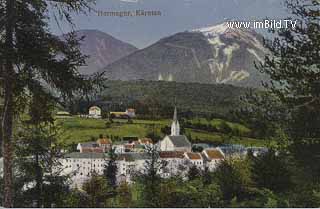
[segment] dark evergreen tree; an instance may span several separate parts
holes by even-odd
[[[264,153],[256,157],[252,157],[252,176],[253,180],[256,184],[256,186],[268,189],[275,192],[284,192],[292,188],[293,184],[292,179],[292,175],[289,168],[291,163],[286,161],[287,157],[279,154],[277,155],[275,151],[271,149],[266,153]]]
[[[50,18],[48,11],[49,7],[58,12],[56,16],[56,20],[63,19],[72,23],[72,19],[70,15],[71,11],[81,12],[85,10],[92,1],[82,0],[63,0],[59,1],[51,0],[28,1],[5,0],[0,2],[0,17],[1,21],[0,34],[0,61],[2,69],[1,76],[3,80],[4,100],[4,106],[1,112],[2,127],[0,127],[1,139],[4,162],[4,195],[3,206],[8,207],[13,207],[13,161],[14,157],[13,142],[13,136],[14,122],[18,113],[20,104],[24,104],[25,99],[23,95],[33,90],[31,86],[38,82],[43,86],[51,86],[53,90],[60,94],[62,99],[70,99],[75,92],[87,92],[92,89],[91,82],[84,82],[87,80],[77,72],[78,66],[83,65],[85,57],[81,55],[78,45],[79,40],[73,32],[65,36],[63,40],[54,35],[50,34],[48,27],[48,22]]]
[[[143,170],[139,172],[138,171],[135,178],[142,186],[141,204],[144,207],[161,207],[161,203],[160,194],[161,193],[160,186],[162,178],[161,178],[160,174],[161,170],[165,168],[166,167],[166,163],[160,159],[159,152],[156,146],[148,146],[147,145],[146,150],[148,157],[146,161],[145,166]]]
[[[320,56],[320,16],[319,14],[320,2],[315,0],[288,0],[287,5],[292,14],[292,18],[297,20],[296,26],[276,31],[271,31],[277,35],[272,41],[265,41],[267,47],[272,54],[265,57],[265,62],[258,65],[258,69],[269,76],[271,81],[265,84],[266,89],[280,100],[283,105],[288,108],[289,114],[289,120],[285,130],[290,139],[294,142],[291,147],[291,151],[295,156],[295,158],[304,169],[309,177],[305,180],[314,180],[319,182],[318,175],[320,171],[320,158],[318,157],[320,153],[320,70],[319,64]]]
[[[201,175],[200,171],[197,167],[197,166],[194,165],[190,167],[188,173],[188,180],[191,181],[196,179],[200,177]]]
[[[95,173],[92,173],[91,178],[87,181],[85,182],[83,186],[83,190],[87,192],[89,203],[89,207],[94,208],[104,207],[108,207],[107,201],[106,201],[108,196],[110,195],[110,189],[108,185],[107,181],[104,176],[100,176]]]
[[[107,158],[104,170],[104,175],[106,178],[108,182],[108,185],[115,189],[117,185],[117,177],[118,167],[116,161],[118,156],[115,152],[115,148],[112,147],[109,151],[108,154],[108,158]]]

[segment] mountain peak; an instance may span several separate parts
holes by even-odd
[[[84,30],[80,30],[76,31],[77,36],[80,37],[84,36],[84,39],[80,43],[80,47],[82,54],[90,56],[86,60],[86,66],[80,67],[80,72],[83,74],[91,74],[96,72],[102,68],[130,54],[137,50],[136,47],[128,43],[122,41],[106,33],[99,30],[91,29],[86,29]]]
[[[264,52],[265,50],[261,41],[261,36],[252,30],[228,28],[226,22],[218,25],[175,34],[165,38],[146,48],[131,54],[109,65],[103,69],[111,80],[137,80],[141,79],[148,80],[161,80],[181,82],[216,83],[224,83],[245,86],[260,86],[260,81],[264,79],[255,68],[254,62],[259,61],[263,62]]]
[[[214,35],[223,34],[227,32],[229,28],[228,27],[226,22],[223,22],[223,23],[213,26],[206,27],[193,30],[191,31],[194,32],[200,32],[207,36],[210,35]]]

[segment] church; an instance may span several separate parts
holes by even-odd
[[[180,135],[180,126],[177,115],[177,108],[175,107],[174,111],[173,120],[171,126],[171,134],[164,137],[164,139],[160,141],[160,150],[163,151],[176,151],[191,152],[191,148],[192,146],[191,144],[185,135]]]

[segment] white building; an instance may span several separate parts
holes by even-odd
[[[171,176],[178,175],[183,176],[186,174],[188,166],[187,162],[184,155],[184,152],[174,151],[161,151],[160,153],[159,151],[160,159],[165,162],[166,166],[162,169],[161,176],[161,177],[166,178],[173,177]]]
[[[64,170],[63,169],[63,174],[67,174],[67,175],[71,174],[72,181],[72,185],[75,187],[81,187],[86,180],[90,179],[93,172],[94,172],[100,175],[103,174],[104,167],[105,163],[105,154],[101,153],[83,153],[73,152],[75,153],[70,153],[64,156],[64,158],[60,160],[61,163]]]
[[[217,167],[225,158],[225,156],[223,152],[218,148],[212,148],[210,149],[206,149],[202,151],[204,158],[205,167],[208,168],[209,171],[214,171]]]
[[[135,111],[136,110],[132,108],[128,108],[128,110],[127,108],[125,113],[131,118],[132,118],[136,116]]]
[[[161,151],[176,151],[191,152],[191,148],[192,146],[186,136],[182,135],[178,136],[165,136],[164,139],[159,142],[159,146]]]
[[[125,181],[128,183],[132,183],[132,177],[137,174],[139,173],[143,173],[145,170],[146,162],[149,158],[149,156],[145,153],[123,153],[125,154],[120,154],[117,161],[118,169],[118,175],[117,179],[119,184],[121,181]]]
[[[89,108],[89,117],[92,118],[101,118],[101,108],[100,108],[97,106],[93,106]]]
[[[104,152],[104,148],[100,146],[99,145],[97,142],[85,142],[83,143],[78,143],[77,148],[77,150],[81,153],[86,153],[91,152],[102,153]]]
[[[171,135],[169,136],[165,136],[164,139],[159,142],[159,146],[161,151],[178,151],[191,152],[191,148],[192,146],[191,144],[185,135],[180,135],[180,127],[179,122],[177,118],[177,109],[175,108],[174,112],[173,121],[171,127]]]
[[[204,163],[202,155],[199,153],[190,152],[186,152],[185,154],[184,152],[185,157],[188,161],[189,163],[189,167],[196,166],[198,169],[203,170],[204,168]]]

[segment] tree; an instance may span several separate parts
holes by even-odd
[[[256,184],[260,188],[265,188],[275,192],[281,192],[288,191],[293,185],[292,179],[292,175],[289,170],[290,162],[287,162],[287,157],[279,154],[277,155],[275,151],[271,149],[266,153],[260,155],[256,157],[252,157],[252,178]]]
[[[252,184],[250,171],[250,167],[247,161],[238,159],[232,159],[228,160],[225,160],[219,164],[216,171],[214,175],[222,191],[223,199],[227,202],[231,201],[234,198],[241,199],[245,198],[246,194],[247,194],[247,190]]]
[[[13,153],[14,153],[12,140],[13,136],[13,124],[18,114],[18,107],[25,102],[23,97],[26,93],[31,92],[33,88],[31,86],[35,84],[42,87],[46,85],[53,87],[53,89],[60,93],[61,97],[66,100],[70,98],[75,92],[80,91],[83,93],[92,90],[91,82],[84,82],[87,80],[77,72],[77,67],[83,65],[85,56],[82,56],[78,47],[79,40],[73,32],[65,36],[65,41],[49,33],[47,23],[50,18],[46,10],[50,7],[57,10],[60,18],[72,23],[72,19],[70,15],[70,11],[83,12],[93,1],[81,0],[65,0],[57,1],[53,0],[27,1],[6,0],[1,2],[0,7],[0,18],[1,22],[0,31],[0,62],[2,67],[1,76],[3,80],[4,100],[4,104],[1,114],[2,125],[0,128],[3,155],[4,159],[4,199],[3,206],[8,207],[13,207]]]
[[[20,207],[25,206],[35,201],[37,203],[37,207],[51,207],[51,203],[57,206],[63,206],[62,204],[63,196],[69,191],[69,176],[62,173],[63,168],[62,167],[59,160],[61,156],[60,148],[61,148],[57,141],[58,129],[52,125],[49,127],[37,127],[30,125],[20,132],[16,142],[16,152],[17,158],[15,163],[16,165],[16,169],[15,180],[20,181],[23,187],[17,188],[15,199],[22,199],[16,202],[15,206]]]
[[[161,206],[160,195],[160,190],[161,178],[160,174],[161,170],[165,168],[166,167],[166,163],[160,159],[159,152],[157,149],[157,146],[148,146],[147,145],[146,150],[148,157],[148,161],[147,159],[143,170],[139,172],[137,172],[136,177],[137,182],[142,184],[142,189],[141,194],[142,192],[141,204],[145,207],[159,207]]]
[[[224,121],[222,121],[219,126],[219,131],[223,133],[228,134],[232,133],[232,129],[228,123]]]
[[[115,152],[115,148],[111,147],[111,148],[108,153],[108,158],[106,162],[106,164],[104,170],[104,175],[106,178],[108,182],[108,185],[115,189],[117,185],[117,175],[118,169],[116,161],[117,159],[117,155]]]
[[[215,184],[216,183],[204,184],[201,177],[191,181],[184,181],[180,178],[174,177],[175,178],[166,179],[161,185],[161,199],[162,207],[168,207],[166,208],[175,207],[191,207],[189,208],[199,207],[203,208],[210,207],[223,207],[222,198],[222,194],[219,185]]]
[[[100,176],[95,173],[92,173],[92,175],[90,179],[86,182],[83,185],[83,190],[88,194],[89,198],[89,207],[95,208],[102,207],[107,207],[106,202],[108,195],[109,197],[110,191],[107,181],[104,176]]]
[[[284,129],[285,125],[288,120],[288,114],[287,107],[276,97],[267,92],[257,91],[249,91],[246,95],[241,97],[242,104],[240,108],[234,112],[236,116],[243,123],[247,125],[252,131],[252,135],[256,138],[267,139],[271,139],[278,136],[278,130]]]
[[[129,185],[125,182],[123,183],[121,183],[117,189],[117,207],[124,208],[134,207],[132,206],[133,202],[132,197],[132,193]]]
[[[197,168],[198,167],[194,165],[190,167],[188,173],[188,179],[189,181],[194,180],[197,178],[199,178],[200,174],[200,170]]]
[[[311,178],[307,179],[318,181],[318,174],[320,170],[319,156],[320,140],[320,84],[319,80],[320,70],[319,66],[320,52],[320,19],[319,10],[320,2],[313,0],[306,0],[302,1],[296,0],[287,0],[287,6],[293,16],[297,21],[295,27],[291,27],[277,31],[270,30],[277,35],[273,40],[266,40],[265,44],[271,53],[265,58],[265,62],[258,65],[258,69],[269,76],[271,81],[264,84],[269,93],[277,98],[284,106],[288,108],[289,116],[289,120],[286,124],[286,132],[290,139],[294,142],[290,150],[295,155],[295,159],[299,162],[300,166],[304,167],[306,174],[311,174]]]
[[[70,208],[84,208],[89,207],[89,198],[87,194],[83,191],[81,191],[77,189],[73,189],[68,193],[64,199],[63,207]]]

